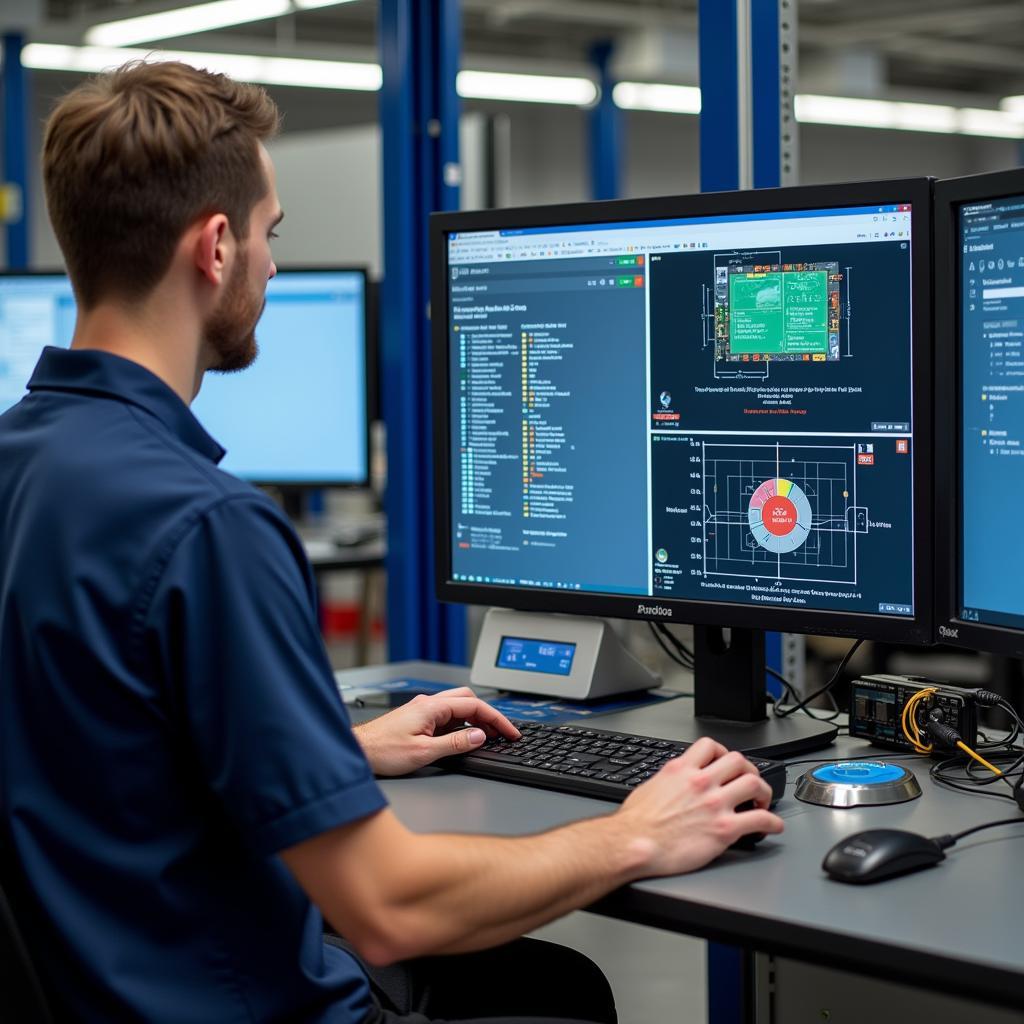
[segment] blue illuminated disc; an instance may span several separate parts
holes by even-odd
[[[908,774],[906,769],[899,765],[882,762],[852,761],[819,766],[812,771],[811,775],[816,781],[833,784],[867,786],[893,783],[903,780]]]

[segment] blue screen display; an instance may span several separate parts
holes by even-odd
[[[210,434],[228,450],[221,467],[245,479],[276,483],[359,483],[368,480],[367,447],[364,280],[360,273],[349,271],[312,272],[282,271],[268,284],[266,308],[256,330],[259,356],[249,369],[233,374],[207,374],[191,409]]]
[[[503,637],[500,645],[497,663],[497,667],[515,670],[538,672],[557,675],[570,675],[576,644],[570,644],[521,638]]]
[[[961,208],[961,358],[962,362],[961,437],[962,478],[961,616],[964,620],[1024,629],[1024,591],[1019,584],[1024,573],[1024,548],[1014,540],[1014,529],[1024,502],[1024,195],[989,202],[968,204]]]
[[[230,374],[207,373],[191,409],[208,432],[228,450],[221,467],[239,477],[265,483],[362,483],[368,480],[365,342],[365,284],[360,271],[282,271],[268,284],[265,309],[257,327],[258,359],[243,372]],[[76,306],[70,282],[64,274],[0,276],[0,413],[20,400],[44,346],[69,346],[74,333]]]
[[[0,276],[0,413],[24,397],[27,383],[45,346],[67,347],[72,339],[76,317],[75,302],[69,280],[62,274]]]

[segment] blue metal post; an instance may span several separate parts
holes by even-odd
[[[7,264],[10,269],[25,269],[29,259],[28,161],[27,114],[28,94],[25,68],[20,60],[25,38],[19,33],[8,33],[3,36],[1,42],[3,63],[0,90],[2,96],[3,118],[2,181],[21,190],[21,216],[7,225]]]
[[[434,596],[434,542],[432,428],[433,415],[430,384],[428,217],[431,211],[457,209],[459,196],[458,129],[459,106],[456,87],[461,31],[458,0],[380,0],[380,34],[383,80],[380,101],[382,142],[384,235],[384,276],[381,292],[383,414],[387,429],[388,479],[385,504],[388,520],[388,621],[389,655],[392,660],[418,658],[463,663],[466,659],[465,610],[440,604]]]
[[[613,92],[615,81],[610,69],[613,46],[609,41],[594,45],[591,51],[591,61],[598,75],[600,94],[597,102],[588,113],[588,118],[592,198],[597,200],[614,199],[620,195],[621,183],[623,132],[623,113],[613,100]]]
[[[736,5],[743,0],[699,0],[699,54],[701,101],[700,126],[700,166],[701,190],[705,192],[734,190],[740,187],[739,112],[740,92],[737,41],[738,14]]]
[[[790,0],[699,0],[699,45],[701,100],[700,139],[702,192],[754,187],[775,187],[795,171],[782,124],[788,107],[790,121],[785,125],[792,133],[789,67],[783,68],[783,26]],[[708,947],[708,1024],[740,1024],[753,1020],[753,955],[743,950],[709,942]],[[771,632],[766,639],[766,661],[777,672],[782,669],[782,636]],[[770,684],[773,693],[781,690],[777,683]]]

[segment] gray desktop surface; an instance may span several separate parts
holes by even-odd
[[[730,851],[707,868],[690,875],[639,882],[610,895],[589,909],[606,915],[1019,1008],[1024,1002],[1024,895],[1020,866],[1024,861],[1024,824],[969,837],[948,852],[947,861],[917,874],[858,888],[829,880],[820,869],[823,856],[834,843],[856,831],[879,827],[902,828],[932,836],[1016,815],[1012,802],[940,789],[928,778],[928,760],[909,760],[924,793],[909,804],[840,810],[801,804],[792,795],[793,785],[810,763],[791,767],[786,795],[778,808],[786,823],[785,835],[764,839],[753,852]],[[412,829],[516,835],[540,831],[577,819],[609,812],[610,805],[601,801],[427,770],[418,777],[384,781],[384,790],[400,818]],[[683,700],[593,719],[591,726],[671,738],[675,719],[692,713],[691,701]],[[820,758],[885,758],[885,752],[846,738],[820,753]]]

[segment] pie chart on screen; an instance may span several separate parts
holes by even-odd
[[[748,520],[750,529],[755,540],[762,548],[774,554],[785,554],[795,551],[804,543],[810,532],[812,524],[812,510],[806,495],[798,485],[787,479],[774,478],[765,481],[753,492],[748,507]]]

